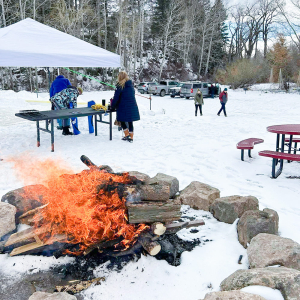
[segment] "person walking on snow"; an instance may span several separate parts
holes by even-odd
[[[195,108],[195,116],[197,116],[197,111],[199,106],[200,115],[202,116],[202,105],[204,105],[203,96],[201,91],[198,87],[197,92],[194,98]]]
[[[219,117],[223,109],[225,117],[227,117],[226,110],[225,111],[225,106],[228,100],[228,96],[227,89],[226,87],[222,93],[220,93],[219,97],[221,105],[221,108],[217,114]]]
[[[111,106],[112,111],[116,110],[117,117],[117,121],[121,122],[121,125],[125,136],[121,139],[125,141],[133,142],[133,137],[134,133],[133,122],[140,120],[140,116],[139,111],[135,97],[135,91],[132,82],[125,71],[121,71],[118,76],[118,80],[117,85]],[[128,128],[127,126],[126,122],[128,124]]]

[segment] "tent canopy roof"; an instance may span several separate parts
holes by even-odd
[[[45,66],[50,67],[120,67],[120,56],[116,54],[91,44],[65,33],[31,19],[28,18],[9,26],[0,29],[0,66],[5,67],[13,66],[22,67],[33,67],[37,66],[41,67]]]

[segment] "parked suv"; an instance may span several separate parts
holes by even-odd
[[[180,97],[188,99],[191,97],[194,97],[196,93],[198,88],[200,89],[203,95],[203,97],[210,97],[210,90],[211,84],[207,82],[204,82],[196,81],[194,82],[190,82],[184,83],[184,84],[181,88]]]
[[[157,85],[157,83],[153,82],[142,82],[138,85],[137,89],[138,87],[138,92],[142,94],[147,93],[148,93],[149,86],[152,85]]]

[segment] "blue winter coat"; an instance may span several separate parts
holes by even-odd
[[[56,78],[52,83],[50,90],[50,97],[53,97],[55,94],[60,92],[65,89],[69,86],[71,86],[71,84],[69,80],[62,75],[60,75],[56,77]]]
[[[128,80],[125,84],[124,88],[123,89],[118,85],[117,85],[111,107],[113,111],[115,108],[117,111],[117,121],[124,122],[129,122],[136,121],[140,120],[140,117],[138,108],[135,97],[135,91],[131,80]]]

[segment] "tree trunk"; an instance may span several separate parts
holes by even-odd
[[[207,57],[206,67],[205,72],[205,76],[207,75],[208,71],[208,69],[210,57],[212,42],[213,37],[214,33],[214,23],[215,25],[214,21],[213,24],[211,36],[209,46]]]
[[[36,17],[36,0],[33,0],[33,18],[35,21]]]
[[[8,70],[9,69],[10,84],[10,89],[13,90],[14,90],[14,84],[13,79],[12,70],[9,66]]]
[[[103,15],[104,31],[104,49],[107,49],[107,0],[104,0],[103,9]]]
[[[37,67],[35,67],[35,78],[36,76],[35,80],[36,78],[35,83],[36,87],[36,91],[38,94],[38,78]]]
[[[2,18],[3,26],[6,27],[6,23],[5,12],[3,0],[1,0],[0,4],[1,2],[2,12]]]
[[[199,70],[199,78],[201,75],[202,64],[204,51],[205,42],[205,38],[206,30],[207,20],[205,17],[204,26],[203,24],[202,38],[201,53],[200,57]]]

